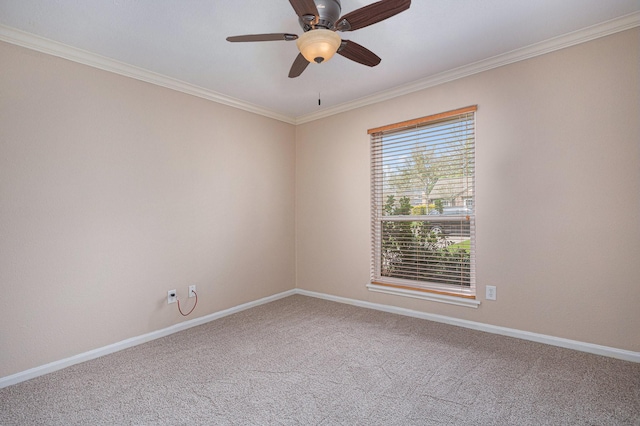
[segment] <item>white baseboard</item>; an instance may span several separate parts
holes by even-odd
[[[0,378],[0,389],[15,384],[77,364],[110,354],[157,339],[200,325],[204,324],[229,315],[296,294],[296,290],[290,290],[240,305],[202,317],[182,322],[166,328],[128,339],[67,358],[53,362],[5,377]]]
[[[213,321],[217,319],[296,294],[402,315],[458,326],[462,327],[551,345],[633,362],[640,363],[640,352],[636,352],[534,333],[439,315],[426,313],[403,308],[357,300],[299,289],[293,289],[198,318],[180,323],[169,327],[119,342],[8,376],[0,378],[0,389],[77,364],[110,354]]]
[[[637,352],[588,343],[531,332],[460,319],[397,307],[341,297],[299,289],[296,289],[296,294],[319,298],[327,300],[386,312],[423,319],[505,336],[517,338],[598,355],[634,362],[640,364],[640,352]]]

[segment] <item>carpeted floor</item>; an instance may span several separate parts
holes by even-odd
[[[0,390],[0,425],[443,425],[640,425],[640,364],[622,361],[521,340],[300,296],[292,296],[154,341]]]

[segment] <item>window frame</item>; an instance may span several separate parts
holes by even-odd
[[[413,221],[417,222],[430,220],[429,216],[385,216],[382,212],[384,184],[380,184],[376,179],[384,180],[381,176],[383,167],[379,161],[382,154],[374,153],[375,144],[383,145],[382,139],[385,134],[397,133],[405,130],[409,133],[420,127],[425,127],[470,115],[473,125],[473,156],[475,160],[475,129],[477,104],[459,109],[393,124],[368,130],[371,140],[371,267],[371,279],[367,287],[371,290],[380,292],[440,301],[465,306],[476,307],[480,304],[476,299],[475,254],[475,208],[466,217],[470,227],[470,281],[468,287],[460,285],[440,284],[434,282],[402,279],[381,275],[383,222],[396,221]],[[463,200],[463,207],[468,207],[469,198],[472,205],[476,206],[474,183],[471,196]],[[460,220],[460,217],[447,218],[440,215],[437,220]],[[471,179],[475,183],[475,166]]]

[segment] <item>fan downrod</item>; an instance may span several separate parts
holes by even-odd
[[[341,15],[341,7],[340,0],[313,0],[316,5],[318,12],[318,19],[312,15],[306,15],[300,18],[299,22],[304,32],[319,28],[326,29],[333,29],[337,21]]]

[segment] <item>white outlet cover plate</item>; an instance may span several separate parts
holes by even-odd
[[[486,300],[496,300],[497,293],[496,286],[486,286],[486,294],[485,296]]]

